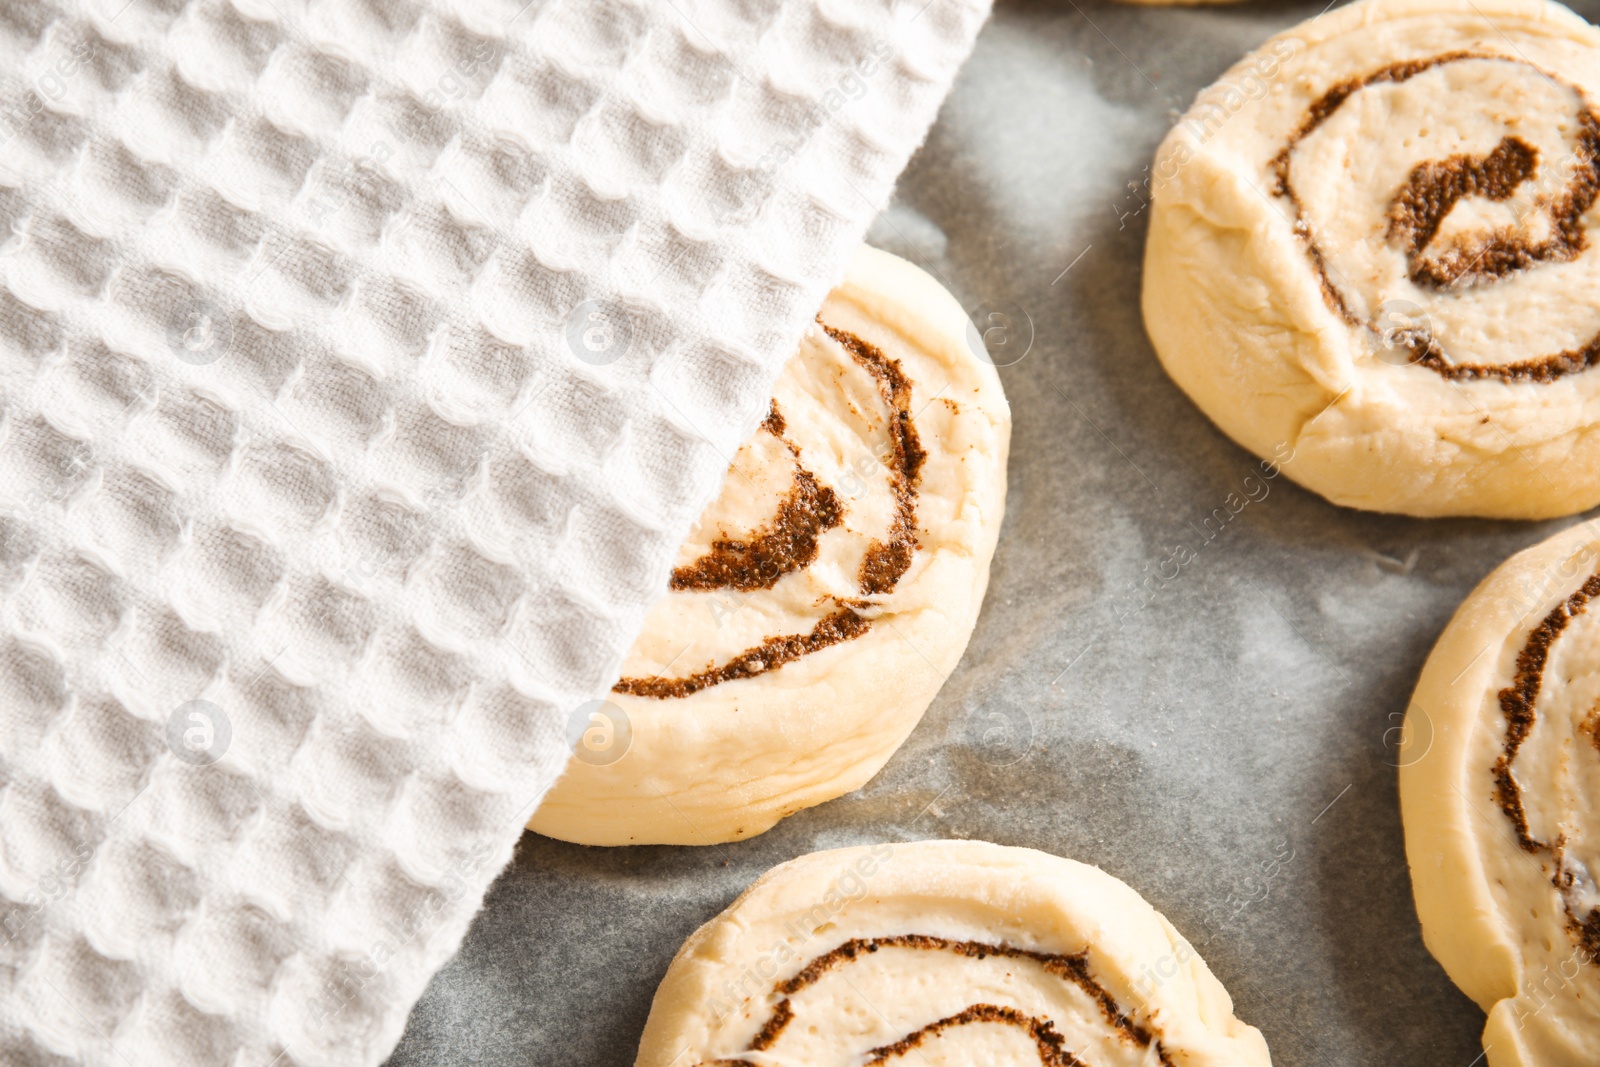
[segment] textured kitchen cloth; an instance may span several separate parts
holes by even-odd
[[[388,1053],[429,976],[453,951],[532,807],[569,755],[568,727],[611,682],[682,537],[764,410],[770,383],[930,123],[987,10],[985,0],[534,0],[0,0],[0,899],[0,1064],[370,1065]]]

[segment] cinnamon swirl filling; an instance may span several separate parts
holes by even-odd
[[[862,610],[892,593],[911,565],[917,548],[916,502],[920,470],[926,458],[911,407],[914,385],[900,362],[855,334],[817,320],[820,327],[871,378],[882,407],[889,442],[881,461],[894,502],[888,529],[866,545],[857,580],[860,597],[833,597],[833,609],[806,632],[774,635],[723,660],[685,674],[622,678],[613,688],[616,692],[660,699],[682,698],[730,680],[757,677],[828,647],[860,637],[871,629],[872,621]],[[713,538],[708,551],[673,571],[670,587],[675,592],[741,591],[771,590],[787,576],[810,568],[817,560],[822,537],[841,525],[847,506],[838,491],[805,466],[804,446],[789,437],[789,423],[775,399],[760,431],[780,441],[793,461],[792,481],[770,520],[744,536]]]
[[[1583,90],[1523,60],[1476,51],[1452,51],[1425,59],[1397,62],[1339,83],[1318,96],[1272,165],[1277,195],[1286,199],[1328,305],[1352,326],[1368,328],[1376,340],[1410,349],[1412,362],[1453,381],[1553,382],[1600,362],[1600,313],[1590,295],[1600,280],[1600,256],[1587,235],[1600,185],[1600,118]],[[1385,312],[1404,307],[1404,324],[1396,331]]]

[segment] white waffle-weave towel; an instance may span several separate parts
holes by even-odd
[[[568,719],[610,684],[682,537],[764,410],[770,383],[926,130],[987,11],[981,0],[0,0],[0,1018],[0,1063],[247,1067],[376,1064],[390,1051],[427,979],[453,951],[536,800],[566,760]]]

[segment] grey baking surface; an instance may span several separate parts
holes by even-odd
[[[1137,306],[1146,215],[1134,190],[1159,140],[1196,92],[1269,34],[1318,13],[1321,4],[1251,3],[1206,10],[1061,3],[1002,3],[872,241],[923,264],[969,307],[1015,305],[1032,318],[1034,345],[1024,360],[1001,371],[1015,417],[1006,518],[987,601],[964,660],[908,743],[863,791],[793,817],[751,842],[708,848],[588,849],[527,835],[457,955],[416,1006],[392,1067],[476,1064],[629,1065],[655,988],[679,942],[770,866],[809,851],[857,843],[959,836],[1029,846],[1099,865],[1139,890],[1195,943],[1233,995],[1239,1016],[1263,1030],[1277,1065],[1470,1065],[1483,1018],[1424,950],[1410,894],[1396,792],[1394,730],[1429,648],[1458,602],[1498,561],[1565,525],[1411,520],[1341,510],[1279,478],[1208,543],[1201,524],[1258,469],[1165,378],[1146,340]],[[1162,565],[1181,542],[1196,556],[1176,573]]]

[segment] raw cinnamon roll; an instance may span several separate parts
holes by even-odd
[[[1003,509],[1010,419],[998,377],[957,302],[924,272],[886,253],[864,247],[780,377],[766,421],[735,457],[724,487],[681,549],[667,595],[651,612],[614,690],[580,727],[577,756],[528,824],[539,833],[588,844],[713,843],[759,834],[784,816],[857,788],[877,772],[914,726],[965,649],[982,600]]]
[[[1600,746],[1600,529],[1587,522],[1515,556],[1490,575],[1459,609],[1429,658],[1407,716],[1401,753],[1400,794],[1414,891],[1426,943],[1459,987],[1489,1012],[1483,1039],[1489,1067],[1574,1067],[1600,1060]]]
[[[929,841],[835,850],[808,855],[774,869],[683,944],[656,995],[636,1063],[640,1067],[731,1067],[735,1065],[1038,1064],[1051,1067],[1264,1067],[1271,1061],[1260,1032],[1233,1017],[1231,999],[1187,941],[1132,889],[1096,868],[1031,850],[977,842]]]
[[[1562,6],[1537,0],[1362,0],[1270,40],[1200,97],[1158,152],[1143,293],[1146,327],[1170,376],[1235,440],[1338,504],[1408,514],[1539,518],[1573,513],[1600,502],[1600,301],[1600,249],[1590,235],[1600,183],[1600,33]]]

